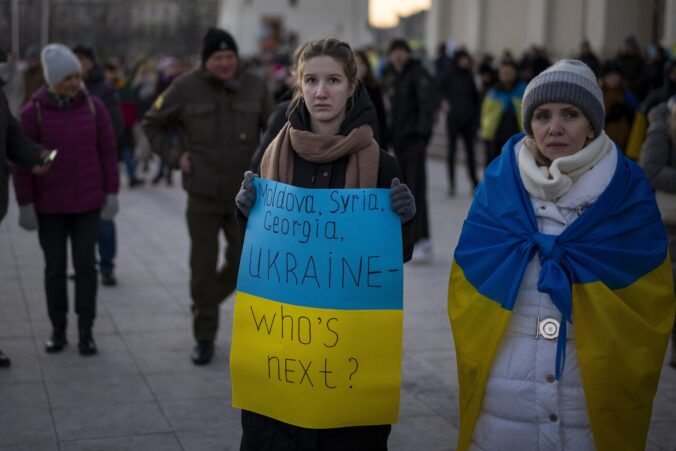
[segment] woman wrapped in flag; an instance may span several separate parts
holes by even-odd
[[[448,307],[456,348],[460,394],[460,427],[458,450],[644,450],[654,397],[676,309],[666,235],[652,189],[639,167],[625,158],[603,131],[604,111],[602,94],[592,71],[581,61],[563,59],[533,79],[525,90],[521,113],[526,134],[515,135],[505,144],[501,156],[488,167],[465,222],[455,254],[450,277]]]

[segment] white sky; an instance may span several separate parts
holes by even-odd
[[[389,27],[397,24],[399,15],[408,15],[414,12],[429,8],[431,4],[431,0],[369,0],[369,16],[370,22],[373,26],[384,27]]]

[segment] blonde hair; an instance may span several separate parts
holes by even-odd
[[[354,87],[358,81],[357,74],[357,64],[354,53],[348,43],[332,38],[323,38],[307,42],[298,47],[294,53],[293,62],[297,79],[292,102],[292,108],[296,109],[302,98],[302,81],[306,63],[310,60],[317,57],[327,56],[332,58],[342,65],[346,77],[350,87]],[[349,98],[347,110],[349,110],[354,100]]]

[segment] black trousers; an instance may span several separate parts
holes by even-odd
[[[38,234],[45,261],[45,290],[49,317],[55,332],[65,332],[68,309],[67,282],[67,243],[70,238],[73,265],[75,272],[75,310],[78,316],[78,328],[92,328],[96,313],[97,277],[95,251],[98,233],[99,219],[99,209],[84,213],[78,214],[38,214]]]
[[[462,138],[465,150],[468,174],[472,183],[474,188],[478,185],[478,181],[476,173],[474,149],[475,126],[473,122],[465,124],[459,123],[455,121],[447,121],[448,150],[447,159],[447,165],[449,180],[449,187],[450,191],[455,191],[455,159],[458,136]]]
[[[229,204],[213,201],[190,195],[186,215],[191,242],[190,259],[190,288],[192,301],[193,331],[196,342],[213,342],[218,330],[220,306],[221,302],[235,290],[242,247],[241,237],[234,204]],[[227,242],[225,253],[225,261],[222,267],[218,268],[219,236],[222,230]]]
[[[418,137],[413,137],[394,144],[395,156],[398,162],[402,176],[402,182],[408,185],[416,201],[416,210],[414,240],[417,242],[423,239],[430,239],[427,203],[426,150],[429,139],[423,136]]]
[[[326,429],[309,429],[290,425],[256,413],[243,410],[241,417],[243,432],[240,451],[382,451],[386,451],[388,438],[391,430],[391,425],[364,426]]]

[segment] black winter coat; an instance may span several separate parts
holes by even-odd
[[[384,94],[389,101],[388,127],[389,133],[388,142],[398,145],[412,138],[422,138],[426,140],[431,136],[434,112],[436,108],[436,90],[434,82],[429,74],[419,61],[411,59],[401,73],[397,73],[390,64],[385,70],[382,79],[382,83]]]
[[[480,97],[474,80],[474,76],[471,70],[462,69],[455,66],[441,78],[440,84],[440,88],[443,98],[449,102],[451,107],[451,111],[447,116],[447,120],[462,125],[468,125],[478,123],[480,111]]]
[[[676,95],[676,82],[671,80],[670,73],[676,66],[676,61],[673,60],[666,63],[664,69],[664,78],[662,87],[652,90],[648,95],[642,105],[641,111],[646,118],[650,110],[657,105],[670,99],[674,95]]]
[[[22,135],[20,126],[18,122],[12,115],[9,109],[8,101],[2,88],[4,83],[0,80],[0,223],[6,214],[8,203],[8,183],[11,170],[10,162],[22,165],[28,168],[38,165],[40,148]]]
[[[85,81],[85,84],[88,92],[102,101],[106,107],[110,116],[115,134],[116,139],[120,139],[122,135],[124,127],[118,94],[114,87],[105,80],[103,72],[99,65],[96,64]]]

